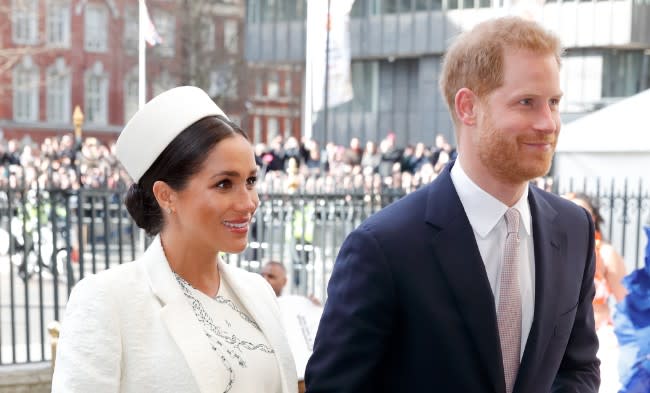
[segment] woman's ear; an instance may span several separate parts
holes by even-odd
[[[468,126],[472,126],[476,124],[478,98],[474,92],[467,88],[462,88],[457,92],[455,97],[454,108],[456,115],[460,123]]]
[[[153,194],[162,210],[168,212],[175,211],[174,204],[176,197],[176,193],[166,182],[159,180],[155,181],[152,188]]]

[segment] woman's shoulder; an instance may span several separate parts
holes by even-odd
[[[136,262],[130,262],[115,266],[106,270],[93,274],[87,275],[73,286],[73,294],[86,293],[90,292],[99,294],[114,291],[119,293],[122,288],[130,286],[135,278],[135,274],[137,267]]]

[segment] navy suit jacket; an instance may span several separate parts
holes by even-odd
[[[315,341],[314,352],[308,363],[305,377],[307,393],[336,392],[404,392],[505,393],[505,386],[494,299],[473,231],[450,177],[451,162],[434,182],[394,203],[369,218],[348,236],[341,247],[328,287],[328,298]],[[529,393],[542,392],[597,392],[599,384],[599,362],[596,357],[598,345],[592,311],[594,264],[594,227],[589,215],[571,202],[531,186],[529,190],[535,261],[535,293],[534,318],[513,392]]]

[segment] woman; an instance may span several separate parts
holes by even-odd
[[[116,155],[134,181],[126,197],[127,208],[137,224],[155,238],[144,254],[133,263],[124,264],[80,281],[71,293],[60,337],[52,386],[52,392],[259,392],[280,393],[295,392],[297,387],[295,367],[283,330],[274,292],[261,276],[227,265],[217,257],[219,252],[238,253],[246,248],[249,225],[259,201],[255,188],[256,172],[253,150],[244,132],[228,120],[206,93],[196,87],[178,87],[161,94],[145,105],[126,126],[117,141]]]
[[[609,392],[618,391],[619,381],[617,368],[618,350],[618,344],[614,333],[612,315],[609,304],[610,296],[614,298],[616,302],[620,302],[627,295],[627,290],[622,283],[622,279],[626,274],[624,260],[611,244],[603,240],[600,228],[603,221],[598,209],[587,195],[582,194],[570,193],[566,197],[585,209],[591,214],[595,228],[595,245],[596,267],[594,277],[594,281],[596,292],[593,302],[595,324],[600,344],[598,356],[601,361],[601,392]]]

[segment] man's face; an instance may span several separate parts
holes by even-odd
[[[269,283],[275,292],[276,296],[280,296],[283,288],[286,285],[287,279],[285,271],[279,265],[273,264],[268,264],[263,267],[261,274]]]
[[[479,160],[479,164],[487,170],[490,176],[498,180],[512,184],[518,184],[546,174],[550,168],[551,163],[561,125],[559,111],[559,102],[562,94],[559,84],[559,66],[553,54],[539,54],[529,50],[506,49],[504,53],[504,76],[502,85],[480,100],[477,121],[477,127],[471,138],[472,149],[476,154],[471,155],[470,160]]]

